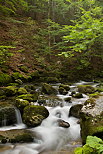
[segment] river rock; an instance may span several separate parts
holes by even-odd
[[[60,84],[59,88],[62,87],[67,91],[71,90],[70,89],[69,85],[61,84]]]
[[[81,129],[81,135],[83,144],[87,143],[86,142],[86,138],[88,135],[95,136],[96,136],[102,139],[103,141],[103,96],[99,96],[99,98],[95,99],[95,106],[94,104],[91,108],[89,104],[88,106],[88,102],[86,105],[84,105],[80,113],[81,123],[80,121]]]
[[[49,115],[49,113],[47,109],[43,106],[30,105],[30,106],[25,107],[24,110],[23,117],[23,121],[26,125],[30,127],[34,127],[40,125],[43,120],[44,119],[48,117]]]
[[[57,90],[50,85],[51,84],[43,83],[42,86],[42,92],[49,95],[54,94],[54,95],[57,94]]]
[[[97,90],[95,88],[90,85],[78,85],[77,88],[78,86],[78,91],[81,93],[90,94],[95,92]]]
[[[69,112],[69,116],[73,116],[77,118],[80,118],[80,112],[83,106],[82,104],[77,104],[75,105],[74,105],[71,107]]]
[[[69,92],[67,91],[62,87],[58,87],[60,88],[58,90],[60,94],[65,95]]]
[[[0,126],[8,126],[13,125],[17,123],[17,119],[15,109],[16,111],[15,107],[11,106],[7,106],[3,107],[4,106],[0,107]]]
[[[66,102],[70,102],[71,104],[71,97],[69,96],[64,99]]]
[[[83,94],[81,93],[77,93],[73,95],[73,97],[78,98],[83,98]]]
[[[65,120],[59,119],[58,118],[58,122],[57,120],[59,127],[69,128],[70,126],[70,124],[69,123],[64,121]]]
[[[29,142],[33,142],[35,135],[34,133],[30,132],[31,131],[24,129],[26,130],[15,129],[14,130],[0,131],[0,142],[3,143],[8,143],[6,142],[15,143],[21,143],[25,142],[25,143]]]

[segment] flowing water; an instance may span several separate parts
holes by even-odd
[[[85,102],[86,99],[88,99],[88,96],[84,95],[84,98],[78,99],[73,99],[71,103],[69,103],[65,102],[65,98],[71,95],[71,91],[75,90],[76,92],[76,84],[75,84],[71,86],[71,90],[69,91],[67,95],[62,95],[58,94],[57,97],[61,100],[59,105],[55,107],[52,107],[46,106],[49,112],[49,117],[44,120],[43,121],[40,126],[36,127],[31,129],[31,131],[37,134],[38,138],[33,140],[35,141],[33,143],[25,144],[18,144],[14,145],[10,144],[6,146],[9,147],[5,150],[0,152],[0,154],[73,154],[73,151],[76,146],[81,146],[80,137],[80,126],[78,123],[78,119],[74,117],[69,117],[69,111],[72,105]],[[69,123],[70,125],[71,126],[67,128],[61,127],[58,125],[58,121],[59,119],[64,120],[64,121]],[[20,123],[17,127],[21,125],[24,127],[24,125]],[[17,117],[18,115],[20,119],[20,113],[19,116],[17,111],[17,113]],[[16,129],[11,127],[11,128],[8,129]]]

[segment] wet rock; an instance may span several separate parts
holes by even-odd
[[[60,88],[58,90],[60,94],[65,95],[69,92],[67,91],[62,87],[58,87]]]
[[[9,126],[17,123],[17,119],[16,115],[15,108],[11,106],[3,107],[3,105],[0,109],[0,126]]]
[[[21,99],[16,99],[16,104],[15,102],[16,107],[20,110],[21,114],[23,114],[23,111],[26,106],[30,105],[29,102],[29,101]]]
[[[69,128],[70,126],[70,124],[69,123],[64,121],[65,120],[59,119],[58,118],[58,123],[59,127]]]
[[[81,127],[81,131],[82,141],[84,145],[86,141],[86,137],[89,135],[93,136],[96,135],[96,136],[101,138],[102,140],[103,138],[103,96],[100,96],[97,100],[96,98],[94,103],[93,101],[93,105],[95,102],[95,105],[91,106],[93,107],[88,106],[88,102],[86,102],[82,109],[80,113],[81,122],[80,123]]]
[[[95,92],[97,90],[95,88],[90,85],[78,85],[78,91],[81,93],[90,94]]]
[[[40,99],[39,101],[38,99],[38,104],[41,105],[45,105],[46,104],[46,100]]]
[[[8,142],[13,143],[24,143],[22,142],[26,143],[29,142],[33,142],[35,135],[35,134],[25,129],[25,130],[16,129],[14,130],[0,131],[0,142],[3,143],[3,144]]]
[[[77,118],[80,118],[80,112],[83,106],[82,104],[77,104],[71,107],[69,112],[69,116],[73,116]]]
[[[69,85],[61,84],[59,87],[59,88],[62,87],[67,91],[71,90],[70,89]]]
[[[50,85],[51,84],[43,83],[42,86],[42,92],[49,95],[56,94],[57,94],[57,90]]]
[[[71,104],[71,97],[70,96],[64,99],[66,102],[70,102]]]
[[[23,118],[23,122],[28,126],[30,127],[34,127],[40,125],[43,120],[44,119],[48,117],[49,115],[49,113],[47,109],[43,106],[30,105],[32,106],[28,106],[24,108]]]
[[[78,98],[83,98],[83,94],[81,93],[77,93],[73,95],[73,97]]]

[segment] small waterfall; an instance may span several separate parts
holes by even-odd
[[[17,124],[22,124],[22,120],[20,112],[16,107],[15,109],[15,113],[17,121]]]
[[[2,126],[6,126],[7,125],[7,121],[6,114],[3,115]]]

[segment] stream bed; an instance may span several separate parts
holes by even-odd
[[[34,137],[34,142],[32,143],[12,144],[8,143],[4,145],[2,143],[0,146],[0,154],[73,154],[74,149],[77,147],[82,146],[81,142],[80,131],[80,125],[78,121],[80,119],[71,116],[70,118],[69,115],[69,111],[72,106],[76,104],[83,104],[88,98],[88,96],[87,95],[83,95],[83,98],[75,99],[77,98],[73,98],[72,97],[71,102],[66,102],[65,100],[68,96],[71,97],[71,92],[75,90],[76,92],[77,86],[79,84],[87,84],[84,82],[80,82],[80,83],[73,84],[70,88],[69,92],[65,95],[62,95],[58,93],[56,97],[59,99],[58,105],[54,106],[46,105],[45,107],[48,109],[49,113],[49,117],[44,120],[43,121],[40,126],[33,128],[32,128],[29,130],[37,134],[38,138],[36,140]],[[0,130],[4,131],[8,129],[25,129],[26,127],[25,125],[20,122],[21,123],[16,126],[8,127],[4,127],[0,129]],[[65,122],[71,126],[66,127],[62,127],[57,123],[61,120]],[[49,104],[53,102],[51,102],[47,100],[47,104]],[[38,102],[37,101],[34,105],[36,104],[36,106]],[[55,85],[56,88],[59,85]]]

